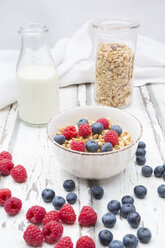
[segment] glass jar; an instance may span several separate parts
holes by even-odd
[[[128,20],[120,19],[115,19],[107,18],[105,19],[100,19],[93,21],[92,25],[94,33],[95,55],[95,98],[97,103],[102,105],[120,108],[126,107],[131,102],[133,83],[133,77],[134,59],[136,47],[137,35],[137,29],[139,26],[138,22]]]
[[[58,78],[54,62],[49,49],[46,42],[46,35],[48,31],[46,27],[39,24],[30,24],[26,26],[18,28],[21,35],[21,48],[20,53],[17,64],[16,71],[17,94],[19,111],[19,115],[22,120],[29,123],[34,124],[46,124],[52,117],[58,113],[59,109],[58,82]]]

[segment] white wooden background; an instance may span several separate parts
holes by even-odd
[[[14,104],[0,111],[0,150],[8,150],[12,153],[14,163],[24,165],[28,172],[28,179],[26,183],[22,184],[15,183],[10,176],[6,177],[0,177],[0,188],[6,187],[11,189],[13,196],[19,197],[23,202],[23,207],[20,213],[14,217],[8,217],[2,207],[0,207],[0,247],[5,248],[22,248],[27,247],[22,237],[25,230],[28,224],[25,217],[26,212],[28,208],[35,204],[44,206],[47,211],[53,210],[53,205],[44,203],[41,197],[41,192],[45,187],[49,187],[55,190],[56,195],[66,195],[62,185],[64,180],[72,177],[76,184],[76,192],[78,196],[78,202],[74,205],[77,217],[83,205],[91,205],[98,214],[98,221],[96,227],[86,228],[80,227],[77,222],[72,226],[64,225],[64,235],[69,235],[75,244],[78,238],[82,235],[88,234],[95,240],[97,248],[102,247],[98,241],[98,234],[100,230],[104,229],[101,219],[103,214],[107,212],[107,204],[110,200],[115,199],[120,200],[123,195],[128,194],[133,195],[133,187],[139,184],[145,185],[149,191],[145,200],[135,199],[136,210],[140,213],[142,218],[141,225],[150,228],[153,235],[152,242],[147,246],[139,243],[138,248],[147,247],[152,248],[165,247],[165,238],[164,234],[165,226],[165,200],[160,198],[157,193],[157,187],[163,183],[163,179],[158,179],[154,177],[148,179],[141,176],[141,167],[132,162],[132,165],[125,171],[111,179],[97,181],[83,180],[72,176],[62,170],[55,157],[53,151],[52,146],[47,137],[45,127],[37,128],[27,126],[19,120],[18,113],[17,104]],[[164,111],[165,103],[165,99],[164,95],[165,89],[165,84],[152,85],[134,88],[134,94],[131,106],[126,110],[136,115],[142,123],[144,131],[142,140],[146,141],[147,147],[147,164],[154,168],[158,165],[162,165],[165,160],[165,115]],[[60,90],[60,111],[79,105],[91,105],[95,104],[93,97],[93,86],[89,84],[90,85],[72,86]],[[136,233],[136,231],[129,226],[126,220],[121,220],[118,216],[116,225],[112,230],[115,239],[122,240],[123,236],[128,233]],[[91,198],[90,190],[92,185],[100,184],[104,188],[105,194],[103,200],[96,200]],[[54,247],[44,243],[43,247]]]

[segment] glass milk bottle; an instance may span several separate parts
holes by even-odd
[[[16,72],[17,90],[17,94],[19,111],[19,115],[22,120],[31,124],[46,124],[52,117],[58,113],[59,107],[58,84],[58,78],[54,63],[48,47],[46,41],[46,35],[48,31],[46,27],[39,24],[30,24],[26,26],[19,28],[19,32],[21,36],[21,48],[20,53],[17,64]]]

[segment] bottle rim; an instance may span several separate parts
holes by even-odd
[[[45,33],[49,31],[49,29],[47,28],[48,27],[39,23],[26,23],[28,24],[24,24],[24,25],[19,27],[18,29],[18,33],[22,34],[26,33],[27,34],[42,33]]]
[[[127,18],[96,18],[98,19],[94,19],[92,23],[92,28],[95,30],[104,32],[113,31],[111,32],[128,31],[134,29],[136,29],[140,27],[140,23],[136,20]]]

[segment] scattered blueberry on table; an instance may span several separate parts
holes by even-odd
[[[92,189],[92,196],[96,199],[101,199],[103,197],[104,193],[104,191],[102,187],[100,186],[93,186]]]
[[[123,204],[121,207],[120,211],[120,215],[124,218],[128,218],[127,217],[130,212],[135,212],[136,210],[134,205],[132,204]]]
[[[115,240],[111,241],[108,247],[111,248],[124,248],[124,244],[120,241],[118,240]]]
[[[101,231],[100,231],[98,236],[99,238],[100,243],[104,246],[108,246],[111,241],[113,240],[113,236],[112,232],[111,232],[108,230],[103,230]]]
[[[65,140],[65,136],[61,134],[60,135],[56,135],[54,138],[54,142],[55,141],[59,144],[61,145],[64,144]]]
[[[151,176],[153,172],[153,171],[152,167],[145,165],[147,166],[143,166],[141,170],[143,176],[146,177],[151,177]]]
[[[98,122],[95,123],[91,125],[91,126],[93,134],[100,134],[103,130],[104,128],[102,124]]]
[[[122,201],[121,199],[122,204],[133,204],[134,202],[134,198],[133,197],[129,195],[125,195],[122,199]]]
[[[114,227],[115,224],[117,219],[116,220],[116,216],[112,213],[107,213],[103,215],[102,220],[103,223],[105,227],[110,228]]]
[[[146,157],[145,159],[146,152],[145,147],[146,149],[146,144],[142,141],[141,140],[138,144],[138,146],[136,152],[136,162],[137,164],[142,166],[143,165],[146,163]]]
[[[145,149],[146,148],[146,144],[142,141],[141,140],[138,144],[138,148],[142,148]]]
[[[105,152],[112,151],[113,147],[111,143],[110,142],[106,142],[101,148],[101,152]]]
[[[144,165],[146,163],[146,159],[145,156],[137,156],[136,159],[136,163],[139,165]]]
[[[111,213],[116,214],[118,213],[121,208],[121,205],[119,201],[115,200],[112,200],[108,203],[107,208]]]
[[[137,228],[139,226],[141,219],[140,214],[137,212],[130,212],[127,217],[127,220],[131,227],[133,228]]]
[[[132,234],[129,234],[125,235],[123,239],[123,243],[126,248],[136,248],[138,244],[138,240],[136,236]]]
[[[94,140],[88,140],[85,145],[86,148],[88,152],[97,152],[97,151],[99,147],[98,143]]]
[[[147,188],[146,187],[142,185],[137,185],[139,186],[135,186],[134,191],[135,196],[140,199],[144,199],[147,193]]]
[[[65,180],[63,184],[64,189],[68,192],[70,192],[74,190],[75,188],[75,182],[73,180],[69,179],[67,180]]]
[[[163,174],[165,170],[163,166],[158,166],[154,169],[154,173],[155,177],[159,178],[162,177]]]
[[[51,189],[46,188],[46,190],[45,188],[42,192],[42,199],[47,203],[52,202],[52,201],[55,196],[55,192]]]
[[[112,125],[111,130],[112,130],[116,132],[117,132],[117,133],[119,137],[122,133],[123,132],[121,127],[118,125]]]
[[[88,120],[84,118],[83,118],[81,119],[80,119],[78,123],[78,127],[84,123],[87,123],[88,125]]]
[[[77,200],[77,196],[76,193],[70,192],[72,193],[68,193],[66,197],[67,202],[72,205],[73,204],[75,204]]]
[[[61,196],[55,196],[52,201],[52,203],[56,210],[60,210],[65,203],[66,202],[64,198]]]
[[[161,198],[165,198],[165,184],[163,184],[159,186],[157,190],[158,193]]]
[[[146,227],[142,227],[140,228],[139,228],[137,232],[137,236],[141,243],[148,244],[150,242],[152,235],[151,231],[147,228]]]
[[[146,150],[142,148],[137,148],[136,152],[136,156],[145,156],[146,154]]]

